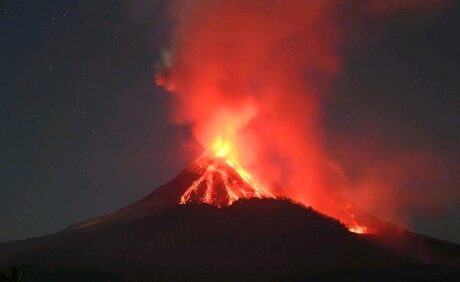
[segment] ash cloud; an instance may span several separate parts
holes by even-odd
[[[374,36],[383,31],[385,22],[402,15],[412,15],[421,21],[438,15],[450,6],[450,1],[356,1],[350,4],[339,1],[210,1],[174,1],[171,7],[171,17],[175,25],[171,49],[173,57],[171,67],[157,75],[156,81],[171,92],[171,120],[177,124],[189,126],[194,138],[189,141],[198,147],[209,148],[216,135],[231,140],[237,149],[240,161],[261,182],[278,195],[287,196],[347,222],[351,218],[350,204],[401,222],[410,207],[421,208],[423,212],[437,210],[448,200],[450,191],[444,191],[438,195],[429,188],[430,180],[434,185],[447,184],[451,176],[441,168],[446,164],[429,151],[415,149],[400,151],[387,146],[393,141],[373,136],[364,130],[359,140],[376,138],[375,146],[356,147],[356,137],[326,132],[323,122],[326,114],[325,108],[333,97],[331,93],[331,84],[341,73],[343,66],[343,48],[353,36]],[[325,146],[331,136],[341,140],[343,151]],[[358,30],[347,30],[343,25],[360,26]],[[419,185],[424,191],[408,189],[404,187]]]

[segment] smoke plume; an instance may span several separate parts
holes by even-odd
[[[283,1],[278,0],[252,1],[241,0],[223,1],[208,0],[192,1],[175,1],[171,6],[171,13],[175,26],[171,48],[164,56],[163,69],[157,74],[156,82],[172,92],[171,117],[175,123],[189,126],[196,142],[205,150],[212,148],[216,141],[229,143],[234,158],[251,173],[258,182],[275,194],[291,198],[347,222],[352,216],[347,186],[353,183],[342,166],[325,150],[325,133],[322,127],[325,100],[329,95],[331,83],[341,72],[341,48],[346,42],[348,36],[344,32],[343,24],[362,24],[373,15],[385,19],[399,12],[415,11],[423,16],[444,9],[447,1],[355,1],[351,3],[334,0],[312,1],[299,0]],[[371,194],[360,188],[363,197]]]

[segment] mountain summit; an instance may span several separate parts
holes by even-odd
[[[274,196],[269,192],[260,187],[252,181],[251,176],[240,167],[225,159],[216,157],[217,158],[199,158],[193,165],[191,170],[199,176],[186,190],[180,199],[180,204],[184,204],[194,202],[205,203],[221,207],[230,205],[238,199],[261,198],[273,198]]]
[[[179,204],[196,203],[203,203],[219,207],[223,207],[228,206],[240,199],[259,198],[276,198],[269,192],[262,188],[254,182],[249,174],[241,167],[224,158],[203,156],[197,159],[172,180],[152,191],[152,193],[141,200],[130,205],[111,214],[91,219],[72,226],[70,228],[81,228],[90,226],[95,224],[99,224],[122,221],[144,217],[165,209]]]

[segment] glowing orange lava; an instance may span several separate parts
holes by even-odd
[[[240,166],[236,160],[236,154],[232,147],[230,142],[219,137],[215,141],[212,146],[212,151],[210,155],[201,157],[196,163],[194,170],[200,177],[181,195],[180,204],[185,204],[191,202],[200,202],[214,205],[220,207],[230,205],[239,199],[256,198],[274,198],[272,194],[258,185],[252,178],[252,177],[244,168]]]
[[[349,217],[350,217],[347,223],[345,224],[348,230],[351,232],[359,234],[367,234],[371,233],[371,229],[366,226],[362,225],[363,224],[358,224],[358,222],[354,213],[350,211],[349,212]],[[352,205],[348,205],[348,209],[350,209]]]
[[[259,198],[276,198],[273,194],[256,183],[251,174],[240,165],[238,161],[238,153],[232,142],[228,139],[217,137],[210,145],[208,151],[194,163],[193,171],[197,174],[198,178],[185,191],[182,195],[179,202],[181,204],[194,203],[204,203],[220,207],[228,206],[240,199]],[[351,222],[345,224],[350,232],[362,234],[369,233],[369,229],[366,227],[357,223],[354,214],[350,214]]]
[[[351,232],[361,234],[365,234],[369,233],[369,229],[367,227],[360,225],[359,225],[355,223],[354,225],[348,226],[348,230]]]

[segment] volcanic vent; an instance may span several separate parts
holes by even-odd
[[[201,157],[191,166],[191,170],[199,176],[185,191],[180,198],[180,204],[184,204],[192,202],[198,202],[205,203],[221,207],[230,205],[238,199],[259,198],[275,198],[272,194],[259,186],[253,181],[251,176],[240,166],[222,157]]]

